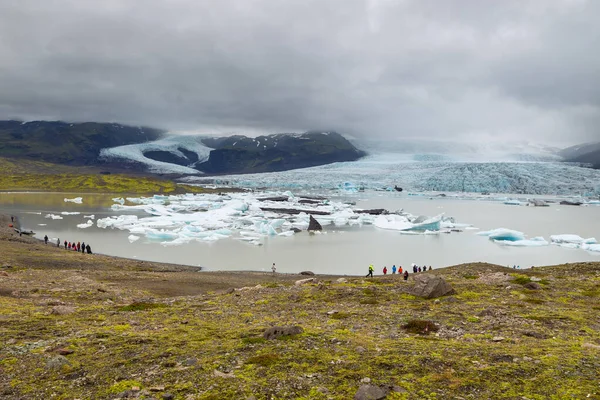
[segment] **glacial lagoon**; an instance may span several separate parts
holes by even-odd
[[[526,267],[581,261],[600,261],[600,252],[584,250],[585,245],[569,243],[559,245],[552,242],[552,235],[573,234],[585,239],[600,238],[600,206],[596,204],[585,206],[560,205],[557,198],[543,197],[552,201],[548,207],[507,205],[505,196],[462,195],[442,197],[437,193],[411,195],[406,193],[371,191],[352,193],[331,191],[307,194],[313,196],[319,194],[330,199],[326,205],[301,205],[307,209],[335,209],[331,216],[314,215],[324,226],[321,234],[310,234],[304,230],[294,234],[289,231],[293,227],[306,228],[308,214],[290,217],[275,213],[263,213],[257,209],[257,199],[272,196],[290,195],[296,202],[304,192],[274,192],[202,197],[190,196],[170,200],[166,197],[114,201],[115,195],[26,193],[0,193],[0,212],[17,215],[25,228],[34,230],[38,238],[48,235],[51,241],[84,241],[91,244],[94,252],[122,257],[199,266],[208,270],[244,270],[269,271],[273,261],[281,273],[295,273],[306,270],[326,274],[365,275],[369,264],[373,263],[378,274],[384,266],[431,265],[438,268],[462,263],[482,261],[504,265]],[[402,210],[409,215],[433,217],[443,214],[445,221],[441,231],[450,233],[410,232],[381,228],[399,226],[398,220],[405,217],[393,216],[383,221],[380,216],[356,215],[350,210],[379,208],[395,211]],[[526,239],[543,237],[547,245],[535,246],[496,242],[477,233],[499,228],[523,232]],[[82,203],[65,202],[65,198],[82,197]]]

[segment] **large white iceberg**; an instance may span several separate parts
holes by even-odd
[[[72,199],[64,198],[64,202],[70,202],[78,204],[82,204],[83,202],[83,198],[81,197],[77,197]]]
[[[78,224],[77,223],[77,228],[84,229],[91,227],[94,224],[92,220],[88,220],[86,223]]]

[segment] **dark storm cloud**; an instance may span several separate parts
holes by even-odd
[[[153,125],[177,130],[207,129],[272,131],[314,129],[333,129],[356,136],[455,138],[480,140],[506,138],[572,142],[600,138],[600,52],[599,2],[579,0],[484,1],[476,0],[285,0],[103,0],[0,0],[0,118],[91,120]]]

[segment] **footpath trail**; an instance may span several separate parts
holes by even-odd
[[[600,399],[600,263],[581,263],[544,267],[520,271],[483,263],[470,263],[417,274],[420,279],[434,281],[441,277],[453,290],[452,294],[437,298],[415,296],[415,274],[407,282],[397,275],[362,277],[305,276],[244,272],[199,272],[193,268],[72,252],[8,230],[9,216],[0,217],[0,399],[175,399],[179,400],[262,399],[514,399]]]

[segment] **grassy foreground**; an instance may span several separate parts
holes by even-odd
[[[571,264],[517,272],[488,264],[468,264],[429,272],[446,278],[458,294],[428,301],[406,293],[412,284],[390,275],[371,279],[346,277],[347,282],[338,282],[336,277],[319,276],[317,284],[293,285],[300,276],[253,273],[205,273],[188,268],[68,252],[4,232],[0,237],[0,399],[108,399],[132,397],[143,399],[351,399],[362,384],[397,386],[387,399],[600,399],[600,263]],[[261,335],[266,328],[278,325],[303,327],[301,334],[266,341]],[[533,279],[542,287],[536,290],[524,287]]]
[[[146,176],[138,176],[123,174],[116,174],[102,175],[97,168],[87,167],[73,167],[48,163],[39,161],[15,160],[0,157],[0,187],[2,191],[56,191],[86,193],[159,193],[168,194],[204,192],[208,190],[198,187],[178,184],[173,181]]]

